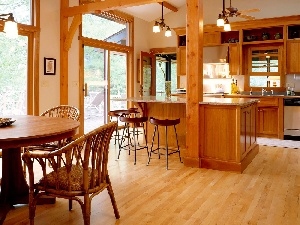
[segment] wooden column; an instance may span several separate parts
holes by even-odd
[[[62,0],[61,3],[60,27],[60,104],[68,104],[68,53],[69,49],[65,46],[66,42],[65,41],[68,35],[68,17],[64,16],[63,13],[69,6],[69,0]]]
[[[186,130],[186,144],[185,159],[184,164],[187,166],[196,167],[200,167],[200,127],[199,123],[200,117],[199,106],[199,102],[203,100],[203,0],[187,0],[187,23],[186,27],[187,39],[187,66],[186,64],[187,72],[187,93],[186,116],[186,121],[187,125]]]

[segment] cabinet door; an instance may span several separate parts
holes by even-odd
[[[186,46],[180,46],[179,48],[178,46],[177,55],[177,74],[178,76],[182,75],[186,75]]]
[[[276,107],[259,107],[258,110],[258,134],[262,136],[264,136],[277,137],[278,129],[278,108]]]
[[[228,53],[229,65],[229,69],[230,75],[239,75],[240,67],[240,48],[238,43],[234,43],[236,44],[229,44]]]
[[[241,160],[244,158],[247,153],[251,148],[253,136],[253,124],[252,126],[253,120],[253,110],[252,106],[248,106],[248,107],[241,109],[241,119],[240,124],[241,128],[240,141],[240,146]]]
[[[211,46],[220,45],[221,43],[221,32],[204,32],[203,35],[203,46]]]
[[[300,41],[287,41],[287,73],[299,73],[300,71]]]

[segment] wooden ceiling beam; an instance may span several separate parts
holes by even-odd
[[[65,51],[69,51],[69,50],[71,46],[74,35],[78,27],[82,22],[82,16],[78,14],[74,16],[70,27],[68,33],[66,34],[66,38],[64,43],[64,47]]]
[[[167,2],[163,2],[163,6],[168,9],[174,12],[177,12],[178,10],[178,8]],[[162,2],[159,2],[160,5],[162,5]]]
[[[78,14],[83,14],[92,13],[98,10],[104,11],[117,9],[125,7],[142,5],[147,4],[161,2],[161,0],[111,0],[107,1],[103,1],[90,3],[77,6],[70,7],[63,9],[62,10],[62,15],[65,17],[69,17],[74,16]]]

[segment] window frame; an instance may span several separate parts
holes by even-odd
[[[284,56],[283,58],[284,51],[284,47],[282,43],[277,43],[273,44],[269,43],[271,44],[248,45],[244,52],[246,53],[245,56],[244,67],[245,65],[245,91],[250,91],[251,89],[254,91],[259,91],[263,88],[267,90],[282,91],[284,91],[285,86],[284,63]],[[252,51],[259,50],[270,50],[273,49],[278,49],[278,72],[252,72]],[[256,87],[250,86],[250,77],[252,76],[280,76],[280,86],[276,87],[267,87],[267,85],[262,87]]]

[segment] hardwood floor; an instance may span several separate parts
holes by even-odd
[[[165,158],[158,160],[154,155],[149,166],[146,166],[147,159],[145,150],[139,152],[137,159],[137,165],[133,164],[133,154],[129,155],[125,152],[121,152],[120,160],[116,161],[117,151],[112,143],[110,155],[109,171],[121,218],[116,221],[107,191],[103,192],[94,198],[92,204],[91,225],[103,224],[107,225],[116,224],[126,225],[139,224],[167,225],[198,224],[210,225],[215,224],[241,225],[239,224],[291,225],[300,224],[300,150],[276,147],[260,146],[260,152],[242,174],[187,167],[180,163],[177,155],[172,155],[170,159],[169,170],[165,171]],[[63,224],[74,225],[83,224],[81,211],[78,203],[74,203],[72,212],[68,211],[68,201],[59,199],[54,205],[47,205],[37,206],[35,224],[49,225],[54,224]],[[4,225],[19,224],[28,224],[28,210],[27,205],[21,205],[10,211],[5,221]]]

